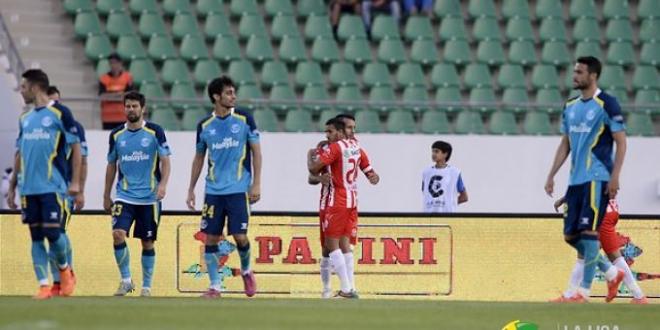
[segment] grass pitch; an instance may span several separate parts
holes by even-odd
[[[195,298],[148,298],[82,297],[54,299],[47,301],[34,301],[26,297],[0,297],[0,330],[110,329],[117,330],[138,329],[142,330],[157,329],[344,329],[500,329],[512,320],[522,320],[538,324],[540,329],[587,329],[599,326],[603,329],[638,330],[660,329],[660,304],[633,306],[626,303],[611,304],[559,305],[544,303],[466,302],[444,301],[372,300],[272,299],[268,298],[248,299],[224,298],[212,301]]]

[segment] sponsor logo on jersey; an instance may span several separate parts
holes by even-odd
[[[224,138],[222,142],[212,144],[212,150],[219,150],[232,148],[236,148],[240,145],[239,141],[233,139],[233,138],[229,137],[228,138]]]
[[[585,122],[583,122],[578,125],[570,125],[569,130],[569,132],[574,133],[590,133],[592,129],[592,128],[588,126]]]
[[[124,162],[135,162],[146,161],[150,159],[150,156],[142,151],[134,151],[132,154],[128,155],[122,155],[121,160]]]
[[[50,133],[45,131],[41,128],[36,128],[31,132],[27,133],[23,133],[22,138],[26,140],[49,140],[51,139],[51,135]]]

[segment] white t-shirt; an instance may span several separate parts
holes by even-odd
[[[423,170],[422,185],[423,198],[424,202],[423,209],[425,213],[448,213],[456,211],[458,204],[458,198],[459,194],[465,191],[465,187],[463,183],[460,170],[458,168],[448,165],[442,168],[437,168],[435,164]]]

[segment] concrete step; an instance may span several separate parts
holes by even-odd
[[[39,22],[50,23],[61,23],[64,19],[71,20],[72,23],[74,18],[68,18],[70,17],[63,13],[46,12],[36,11],[27,11],[17,10],[13,8],[4,8],[0,12],[7,20],[13,23],[17,22],[17,21],[33,23]]]
[[[62,10],[62,6],[56,1],[40,0],[0,0],[0,8],[10,8],[13,10],[29,12],[53,12],[57,10]]]
[[[41,47],[35,46],[33,47],[19,47],[18,49],[20,54],[26,59],[37,59],[60,58],[65,58],[63,57],[73,58],[77,54],[74,49],[63,48],[55,47]]]
[[[17,22],[13,23],[8,23],[8,28],[13,38],[14,36],[39,35],[74,35],[74,31],[72,26],[67,26],[62,24],[48,23],[43,23],[26,24],[22,22]]]

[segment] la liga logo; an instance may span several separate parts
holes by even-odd
[[[502,330],[537,330],[539,329],[537,325],[526,321],[514,320],[516,321],[512,321],[503,327]]]

